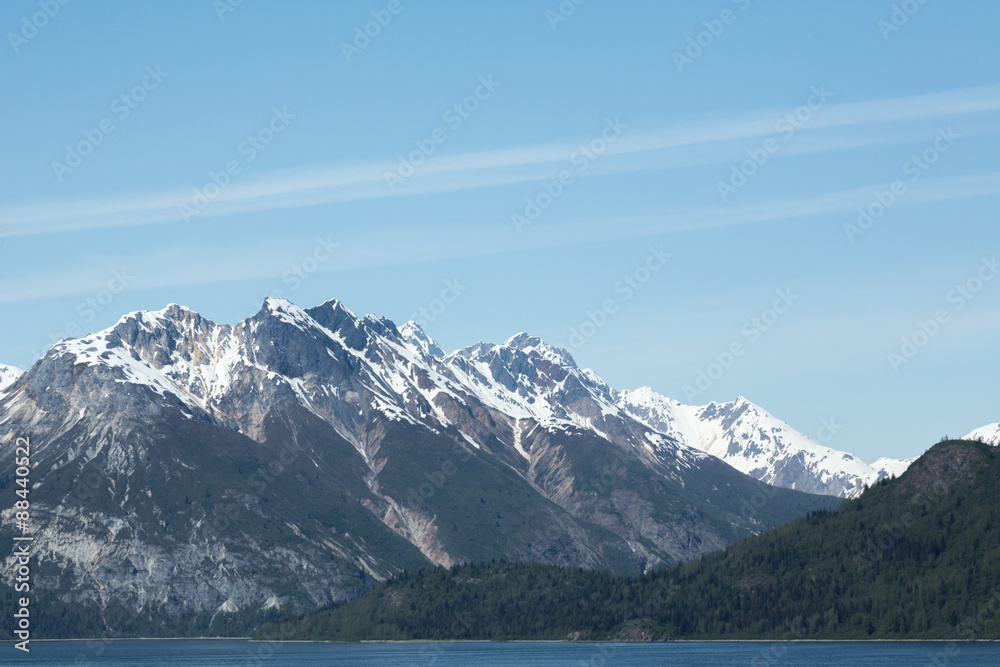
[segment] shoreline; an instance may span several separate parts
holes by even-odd
[[[33,639],[32,642],[116,642],[139,641],[245,641],[251,643],[288,643],[347,645],[386,644],[506,644],[519,643],[542,644],[646,645],[744,643],[786,644],[803,643],[1000,643],[1000,639],[789,639],[683,639],[664,641],[636,642],[581,640],[577,641],[565,640],[476,640],[472,639],[434,640],[415,639],[411,640],[371,640],[349,641],[319,640],[256,640],[249,637],[133,637],[121,638]],[[14,644],[17,640],[0,640],[0,644]]]

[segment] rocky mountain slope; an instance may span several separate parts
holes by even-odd
[[[855,497],[877,481],[900,474],[914,459],[900,460],[884,458],[869,465],[853,454],[822,446],[742,397],[730,403],[689,406],[655,393],[649,386],[635,390],[614,390],[590,369],[580,369],[566,351],[545,344],[538,338],[519,333],[501,345],[481,343],[446,356],[414,323],[404,326],[402,334],[414,349],[432,350],[466,386],[471,387],[483,401],[510,415],[543,423],[559,423],[588,429],[625,447],[646,438],[651,449],[684,445],[721,459],[742,472],[774,486],[846,498]]]
[[[501,346],[479,345],[447,356],[413,324],[399,328],[384,318],[357,317],[336,299],[305,311],[284,300],[267,299],[259,313],[233,326],[216,324],[181,306],[126,315],[106,331],[58,343],[0,397],[0,494],[11,494],[15,437],[30,437],[32,451],[31,493],[36,585],[69,603],[97,611],[109,626],[139,614],[150,620],[194,613],[209,628],[218,615],[304,610],[357,595],[378,580],[406,568],[498,558],[634,572],[693,558],[813,510],[835,506],[836,499],[769,487],[619,408],[618,395],[591,372],[578,369],[569,355],[522,334]],[[13,533],[10,509],[4,509],[0,542],[9,544]]]
[[[897,479],[886,479],[832,512],[819,512],[691,562],[639,577],[615,577],[610,573],[498,562],[465,565],[448,570],[408,572],[379,586],[363,598],[277,626],[261,628],[257,639],[284,638],[336,641],[383,640],[595,640],[599,641],[728,640],[843,640],[906,639],[995,640],[1000,637],[1000,589],[1000,450],[978,443],[945,440],[931,448]],[[952,643],[928,650],[927,658],[907,664],[951,664],[962,653],[962,664],[992,664],[989,659],[964,655],[974,644]],[[806,664],[788,660],[782,644],[750,646],[745,664]],[[455,600],[475,600],[475,605],[456,605]]]

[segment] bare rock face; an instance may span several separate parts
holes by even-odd
[[[284,300],[268,299],[257,314],[233,326],[216,324],[181,306],[126,315],[113,327],[80,339],[61,341],[29,370],[0,388],[0,469],[12,471],[16,437],[31,439],[31,497],[37,585],[74,604],[149,616],[194,613],[249,617],[270,610],[303,611],[356,595],[403,568],[501,558],[634,572],[700,555],[808,511],[834,506],[837,500],[769,487],[685,442],[685,433],[639,409],[589,371],[579,369],[568,354],[522,333],[501,345],[480,344],[448,356],[413,323],[398,328],[383,318],[356,316],[335,300],[305,311]],[[12,536],[11,510],[4,509],[0,539]],[[13,475],[0,478],[0,494],[12,495]]]
[[[979,445],[969,442],[952,441],[939,444],[930,450],[916,463],[909,469],[906,476],[895,489],[896,494],[913,504],[925,504],[930,503],[964,485],[975,483],[989,463],[989,458]]]

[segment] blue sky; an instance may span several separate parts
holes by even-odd
[[[1000,289],[992,259],[999,250],[1000,137],[1000,4],[911,2],[766,3],[758,0],[695,2],[483,2],[260,2],[97,3],[17,0],[0,7],[0,78],[5,100],[0,107],[0,362],[29,367],[55,339],[105,328],[129,311],[182,303],[217,321],[233,323],[254,313],[266,294],[279,294],[306,308],[336,296],[356,312],[383,314],[399,323],[417,317],[446,350],[527,331],[568,349],[617,388],[650,386],[667,395],[697,404],[745,396],[814,438],[826,419],[838,425],[827,444],[866,457],[916,455],[946,433],[955,436],[1000,418],[996,395]]]

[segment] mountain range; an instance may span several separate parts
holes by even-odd
[[[905,467],[906,462],[882,461],[873,466],[815,443],[745,399],[699,407],[684,406],[649,389],[614,390],[591,370],[579,368],[568,352],[521,333],[498,345],[482,343],[447,354],[413,322],[398,328],[386,318],[356,316],[336,299],[307,310],[270,297],[257,314],[233,326],[214,323],[182,306],[125,314],[114,326],[86,337],[60,341],[27,371],[0,369],[0,437],[5,444],[23,436],[32,440],[32,515],[38,588],[54,592],[64,602],[97,609],[102,618],[172,618],[191,613],[209,626],[218,615],[306,610],[356,596],[401,569],[499,558],[634,572],[691,559],[838,501]],[[13,445],[0,450],[1,470],[12,471]],[[11,542],[13,528],[6,508],[0,543]],[[0,478],[0,494],[15,484],[10,472]]]
[[[775,486],[847,498],[859,495],[866,486],[901,473],[914,459],[883,458],[870,465],[851,454],[820,445],[741,396],[731,403],[688,406],[663,396],[648,387],[631,390],[614,390],[590,369],[580,369],[567,352],[521,332],[500,345],[481,343],[448,355],[412,321],[399,330],[409,344],[443,361],[468,385],[477,389],[480,395],[504,411],[550,424],[565,421],[604,435],[591,416],[596,409],[603,415],[620,412],[674,441],[719,458],[744,473]],[[569,388],[589,394],[581,407],[560,387],[534,384],[535,374],[524,375],[517,383],[511,383],[508,361],[524,365],[537,365],[536,358],[555,364],[573,378]]]

